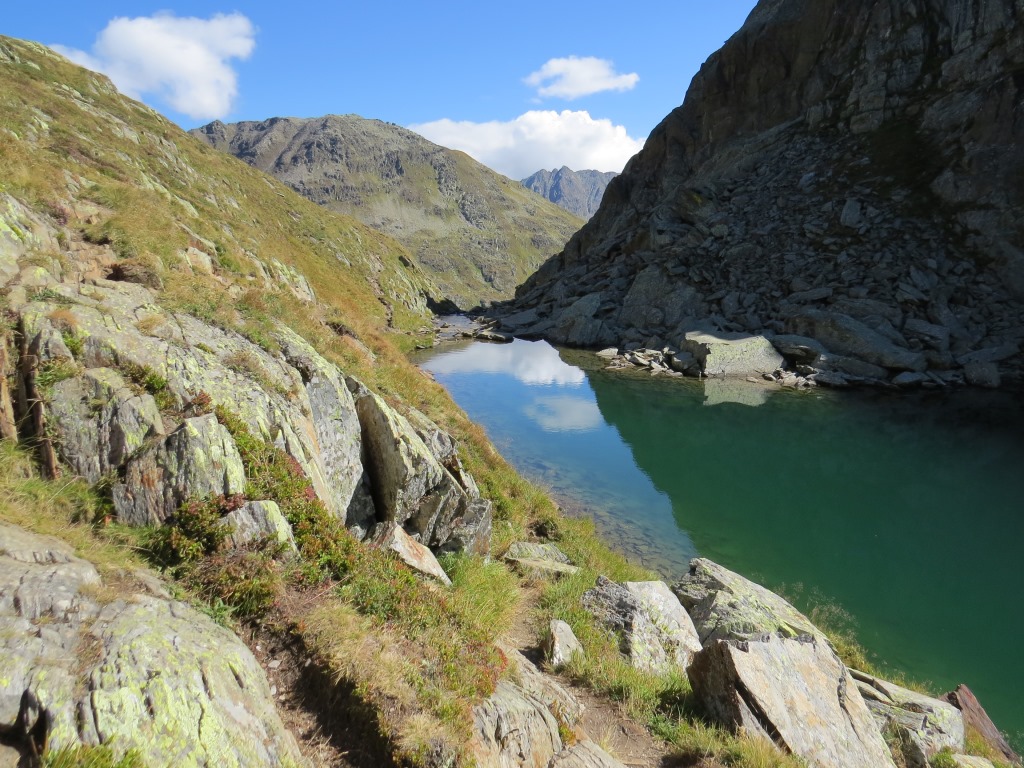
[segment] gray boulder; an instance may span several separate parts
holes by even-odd
[[[137,749],[144,764],[198,766],[302,765],[303,758],[275,708],[268,683],[257,661],[237,637],[185,604],[148,594],[124,592],[131,579],[118,582],[123,596],[110,601],[94,565],[72,555],[72,548],[62,542],[0,523],[0,657],[0,724],[25,752],[46,746],[52,751],[86,745],[108,744],[117,752]]]
[[[688,574],[671,588],[692,619],[702,645],[721,639],[745,640],[772,633],[785,637],[810,635],[827,644],[827,638],[807,618],[781,597],[759,585],[705,558],[691,559]]]
[[[473,737],[469,745],[470,752],[478,765],[505,768],[527,767],[532,768],[545,768],[549,762],[562,748],[558,722],[543,701],[509,681],[502,680],[488,699],[473,709]]]
[[[527,693],[539,699],[565,728],[575,728],[581,721],[586,708],[571,692],[553,677],[542,672],[518,650],[507,646],[501,649],[514,665],[517,675],[516,684]]]
[[[680,343],[681,351],[690,353],[698,360],[706,376],[747,376],[776,370],[784,365],[784,360],[769,340],[764,337],[741,333],[734,333],[703,331],[689,331]]]
[[[212,414],[185,420],[180,427],[160,442],[145,450],[127,464],[124,482],[113,487],[114,505],[120,519],[130,525],[160,524],[175,513],[182,503],[190,499],[218,495],[228,496],[243,493],[245,486],[245,473],[241,458],[231,436]]]
[[[117,371],[109,368],[93,368],[85,371],[82,375],[59,382],[53,386],[49,399],[48,425],[54,437],[61,458],[76,474],[95,484],[106,474],[117,469],[151,437],[164,434],[161,416],[153,397],[148,394],[136,394]]]
[[[909,768],[927,768],[929,759],[944,748],[958,753],[964,749],[965,730],[963,714],[952,704],[917,693],[859,671],[849,670],[861,695],[882,731],[893,730],[899,735],[903,754]]]
[[[600,292],[589,294],[577,300],[553,319],[555,324],[548,334],[551,339],[568,344],[585,347],[592,346],[611,341],[602,321],[595,317],[604,299]]]
[[[583,594],[582,605],[602,623],[619,635],[621,648],[636,668],[657,674],[664,674],[675,668],[684,670],[701,645],[692,621],[671,591],[663,582],[628,582],[619,584],[600,576],[594,588]]]
[[[791,315],[786,324],[789,332],[811,337],[825,345],[830,351],[857,358],[888,369],[898,370],[923,371],[928,366],[924,354],[898,346],[877,331],[847,315],[822,310],[806,309]]]
[[[373,546],[393,552],[412,569],[436,579],[447,586],[451,585],[451,581],[431,551],[425,546],[416,541],[398,525],[394,521],[381,524],[380,528],[374,535],[372,541]]]
[[[504,556],[505,561],[511,564],[522,574],[539,579],[554,579],[577,573],[579,568],[571,564],[569,558],[554,544],[543,542],[528,542],[523,541],[512,543]]]
[[[227,514],[224,519],[230,530],[227,542],[230,546],[239,547],[266,537],[295,551],[296,547],[291,526],[276,502],[266,500],[264,501],[250,501]]]
[[[549,629],[544,641],[544,649],[545,655],[552,666],[556,670],[568,664],[572,659],[574,655],[584,655],[584,650],[582,645],[566,622],[559,620],[552,620],[549,625]]]
[[[816,768],[894,768],[893,760],[870,713],[847,670],[829,645],[809,636],[786,638],[774,634],[746,641],[716,640],[696,655],[688,671],[695,695],[713,719],[731,728],[762,736]]]

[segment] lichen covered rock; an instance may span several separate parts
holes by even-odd
[[[56,383],[50,392],[48,422],[56,441],[60,457],[76,473],[91,483],[97,482],[105,475],[120,468],[135,452],[142,448],[148,438],[164,434],[162,419],[152,394],[135,392],[117,371],[109,368],[87,369],[82,375]]]
[[[629,582],[618,584],[600,576],[596,586],[582,596],[583,606],[601,622],[619,635],[622,649],[635,667],[649,672],[663,674],[675,669],[685,670],[695,652],[700,650],[701,645],[692,622],[678,600],[663,582]]]
[[[127,592],[107,604],[97,597],[101,579],[93,565],[73,555],[68,544],[0,523],[0,708],[0,724],[22,750],[69,747],[108,744],[117,751],[137,750],[145,765],[198,766],[302,765],[302,756],[275,709],[266,678],[254,657],[239,639],[187,605],[151,594]]]
[[[795,637],[805,633],[827,643],[827,639],[807,618],[781,597],[759,585],[705,558],[694,558],[690,563],[688,574],[671,588],[691,617],[703,644],[720,639],[750,639],[762,634],[775,633],[785,637]]]
[[[854,670],[849,670],[861,695],[882,731],[893,730],[899,736],[903,754],[909,768],[927,768],[929,759],[944,748],[957,752],[964,750],[965,731],[963,714],[952,704],[917,693],[876,677]]]
[[[811,768],[895,768],[892,758],[870,713],[847,670],[831,647],[812,637],[787,638],[776,635],[765,635],[753,640],[715,640],[695,656],[689,670],[690,681],[697,699],[713,719],[734,729],[763,736],[784,750],[804,759]]]
[[[245,490],[245,474],[241,457],[229,432],[212,414],[185,420],[180,427],[161,441],[128,462],[124,480],[113,488],[114,505],[120,519],[130,525],[159,524],[174,514],[181,504],[192,498],[222,495],[229,496],[241,493]]]

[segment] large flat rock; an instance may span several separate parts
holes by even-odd
[[[758,639],[746,641],[717,640],[696,655],[689,669],[689,676],[695,695],[713,719],[729,727],[765,737],[784,750],[801,758],[814,768],[894,768],[893,760],[876,724],[847,670],[830,646],[810,637],[793,638],[765,635]]]
[[[151,574],[139,574],[138,583],[157,582],[156,588],[136,593],[119,584],[120,597],[111,600],[94,565],[74,555],[68,544],[0,523],[0,721],[8,739],[27,754],[30,739],[47,742],[51,750],[106,743],[118,753],[134,748],[146,765],[207,766],[302,765],[302,759],[294,739],[281,721],[263,671],[247,647],[236,636],[186,604],[161,597],[159,583]]]
[[[783,366],[784,361],[783,357],[766,337],[751,334],[711,331],[691,331],[686,333],[680,344],[680,349],[691,354],[699,361],[706,376],[747,376],[773,371]]]

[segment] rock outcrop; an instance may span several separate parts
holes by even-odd
[[[500,681],[494,694],[473,709],[474,729],[470,750],[479,765],[500,768],[625,768],[621,762],[612,757],[588,738],[580,723],[585,708],[570,692],[552,678],[539,671],[530,661],[513,649],[505,649],[520,676],[518,681]]]
[[[1024,123],[1019,72],[1024,64],[1024,12],[1016,0],[915,0],[911,2],[762,0],[739,31],[705,63],[691,83],[684,102],[653,131],[644,148],[609,185],[600,209],[567,246],[518,289],[515,301],[495,312],[517,318],[507,330],[580,346],[679,346],[687,331],[705,329],[763,335],[797,333],[814,337],[833,355],[849,356],[882,369],[879,376],[849,376],[823,368],[820,383],[893,382],[900,386],[942,386],[966,382],[986,386],[1019,378],[1024,364],[1024,194],[1018,180],[1024,175]]]
[[[627,582],[619,584],[601,576],[595,587],[582,595],[583,606],[603,624],[619,635],[621,648],[633,665],[639,669],[657,674],[665,674],[674,669],[685,670],[694,654],[700,650],[701,645],[692,621],[675,596],[664,582]]]
[[[0,700],[0,725],[25,753],[85,745],[110,744],[121,752],[134,749],[146,764],[249,766],[260,764],[304,764],[293,737],[287,731],[273,703],[270,687],[256,659],[237,637],[187,605],[144,589],[145,579],[138,580],[138,590],[101,600],[103,582],[94,565],[75,556],[68,544],[0,522]]]
[[[696,696],[715,720],[770,740],[786,751],[796,755],[815,768],[895,768],[892,758],[878,728],[847,670],[830,646],[810,636],[787,638],[775,634],[749,640],[716,640],[696,655],[689,669],[689,677]]]
[[[592,170],[574,171],[563,165],[560,169],[549,171],[543,169],[520,181],[524,186],[542,196],[583,220],[590,219],[598,209],[605,190],[609,182],[619,174],[615,172],[604,172]]]
[[[789,638],[809,635],[827,645],[827,638],[802,614],[786,601],[771,591],[705,558],[695,558],[690,563],[689,572],[671,588],[691,617],[702,644],[724,639],[741,640],[753,639],[765,634],[775,634]]]
[[[432,297],[440,304],[446,298],[466,310],[484,301],[510,297],[516,285],[563,245],[583,221],[549,201],[471,159],[468,155],[441,147],[402,127],[353,115],[332,115],[314,119],[272,118],[262,122],[214,123],[193,130],[191,134],[282,180],[305,197],[332,210],[352,216],[377,230],[387,233],[407,247],[427,276],[438,285],[440,294]]]
[[[898,737],[904,758],[909,768],[927,768],[932,757],[943,749],[955,752],[963,750],[965,743],[964,717],[958,709],[949,703],[911,691],[889,682],[851,669],[851,674],[863,699],[883,732],[894,732]]]
[[[58,460],[91,483],[113,476],[112,497],[119,519],[131,525],[162,524],[187,502],[210,497],[231,497],[248,491],[244,463],[233,436],[214,414],[201,412],[218,405],[237,417],[250,433],[286,452],[306,476],[324,505],[362,539],[379,523],[397,522],[420,544],[438,551],[487,552],[493,511],[459,461],[454,439],[419,413],[410,411],[416,425],[381,399],[351,380],[294,333],[279,325],[275,333],[280,352],[273,354],[244,337],[182,313],[165,312],[153,290],[137,284],[102,279],[61,281],[42,273],[48,297],[29,301],[19,277],[12,282],[10,307],[18,316],[25,352],[22,369],[35,371],[33,380],[46,383],[35,405]],[[287,522],[259,507],[255,518],[242,509],[234,522],[240,541],[261,532],[289,544]],[[29,411],[28,394],[20,410]]]

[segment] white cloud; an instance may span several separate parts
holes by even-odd
[[[593,119],[587,111],[529,111],[510,121],[494,121],[479,123],[446,119],[408,126],[414,131],[442,146],[463,151],[482,163],[514,179],[521,179],[541,169],[558,168],[565,165],[575,170],[621,171],[628,159],[642,148],[643,141],[629,136],[624,126],[613,124],[609,119]]]
[[[233,59],[247,59],[255,47],[255,28],[249,19],[240,13],[217,14],[209,19],[175,16],[169,13],[159,13],[149,17],[115,17],[99,35],[90,53],[59,45],[52,47],[76,63],[108,75],[121,91],[135,99],[151,93],[164,100],[175,110],[196,119],[211,119],[227,116],[237,95],[237,75],[229,62]]]
[[[564,58],[554,58],[549,60],[538,70],[527,76],[524,80],[526,84],[536,87],[538,95],[542,97],[558,97],[571,100],[584,96],[605,91],[624,91],[632,89],[640,79],[637,73],[623,74],[615,73],[613,61],[590,57],[581,57],[571,56]]]

